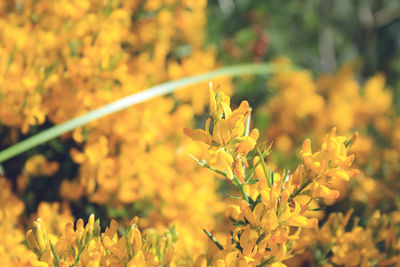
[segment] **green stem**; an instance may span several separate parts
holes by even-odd
[[[219,174],[227,178],[227,177],[226,173],[219,170],[208,165],[205,160],[201,160],[201,161],[197,159],[197,158],[190,154],[188,155],[197,162],[201,167],[210,169],[211,170],[218,174]]]
[[[264,173],[266,177],[268,184],[269,187],[272,187],[272,183],[271,178],[266,168],[265,162],[264,161],[264,157],[258,146],[256,146],[256,149],[258,154],[260,158],[261,163],[263,168]]]
[[[204,233],[207,235],[218,248],[220,250],[224,250],[223,246],[219,243],[213,235],[203,228]]]
[[[210,166],[207,164],[205,164],[204,167],[209,169],[213,171],[218,174],[223,175],[221,176],[227,177],[226,173],[219,170]]]
[[[249,202],[249,197],[245,191],[244,188],[244,186],[236,176],[233,177],[234,183],[237,186],[241,192],[243,198],[248,204]]]
[[[274,257],[272,257],[268,259],[263,261],[258,265],[255,267],[260,267],[268,265],[274,262]]]
[[[50,246],[53,254],[56,261],[56,266],[59,266],[60,264],[60,259],[56,250],[51,241],[50,242]]]
[[[255,165],[252,165],[254,166],[250,169],[249,170],[247,174],[246,175],[245,180],[246,184],[252,177],[255,171],[255,170],[261,162],[261,159],[259,159]]]
[[[312,178],[309,179],[305,182],[303,183],[301,187],[292,194],[289,199],[291,200],[293,199],[299,194],[309,185],[312,183]]]
[[[120,99],[89,112],[86,114],[45,130],[38,134],[16,144],[0,152],[0,163],[5,161],[26,151],[55,138],[74,129],[84,125],[90,122],[142,102],[146,101],[155,97],[171,93],[180,88],[222,76],[235,76],[253,74],[270,74],[275,71],[271,65],[266,63],[264,64],[248,64],[226,67],[205,73],[191,76],[176,80],[167,82],[150,88],[146,90]]]
[[[73,266],[78,266],[79,262],[80,262],[80,258],[82,254],[85,249],[87,244],[85,244],[80,251],[79,251],[76,259]]]
[[[250,127],[251,113],[250,113],[246,121],[246,124],[244,136],[249,136],[250,131]],[[244,165],[243,167],[243,172],[245,175],[246,171],[246,169]],[[249,108],[249,113],[251,110],[251,108]]]

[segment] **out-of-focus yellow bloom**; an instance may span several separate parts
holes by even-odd
[[[39,175],[49,176],[53,175],[59,168],[59,166],[57,162],[53,161],[54,162],[50,162],[42,155],[37,155],[30,158],[26,161],[24,169],[27,175],[32,176],[41,176]]]
[[[10,182],[4,177],[0,177],[0,266],[24,266],[29,264],[30,258],[35,256],[33,252],[29,250],[23,242],[25,238],[23,230],[19,226],[19,218],[24,211],[24,204],[17,196],[12,193],[12,187]]]
[[[67,203],[61,203],[53,202],[55,203],[40,202],[35,218],[40,218],[41,224],[43,224],[47,230],[51,233],[55,235],[61,234],[64,230],[66,224],[73,221],[74,219]]]
[[[60,196],[64,199],[72,201],[76,201],[80,199],[82,197],[83,193],[83,188],[79,181],[74,181],[64,180],[61,182],[60,189]]]
[[[31,134],[30,130],[45,123],[56,125],[123,97],[139,92],[162,82],[212,70],[219,66],[215,49],[203,46],[207,1],[168,0],[139,2],[135,1],[60,1],[56,3],[40,0],[14,4],[10,3],[0,4],[0,94],[8,97],[1,97],[0,121],[13,133],[13,138],[7,139],[4,145],[17,142],[20,133]],[[181,129],[191,123],[195,115],[203,112],[207,102],[206,87],[181,88],[171,96],[160,97],[89,124],[63,136],[62,143],[72,140],[78,144],[70,150],[71,159],[78,165],[76,177],[63,178],[59,190],[62,200],[78,202],[81,197],[96,205],[109,205],[110,209],[121,209],[132,206],[134,202],[146,202],[150,199],[159,199],[148,207],[151,218],[147,218],[147,226],[162,228],[176,222],[187,231],[181,238],[184,244],[179,252],[204,251],[206,237],[190,226],[196,222],[211,228],[216,222],[214,215],[221,210],[223,203],[213,204],[219,198],[214,193],[218,185],[207,171],[188,171],[187,152],[196,155],[203,150],[196,148],[181,135]],[[35,181],[29,176],[36,176],[38,165],[42,175],[53,175],[56,168],[35,157],[27,161],[25,173],[18,181],[19,191],[30,190]],[[218,78],[227,94],[232,92],[229,77]],[[174,192],[185,194],[177,200]]]

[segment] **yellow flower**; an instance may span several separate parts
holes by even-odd
[[[335,181],[340,180],[346,181],[358,175],[359,171],[351,168],[354,158],[353,154],[348,155],[348,151],[356,140],[358,136],[356,132],[348,142],[345,136],[336,136],[336,128],[333,128],[323,143],[320,151],[312,153],[311,146],[311,142],[308,138],[303,142],[303,146],[300,154],[304,161],[305,168],[310,174],[311,183],[310,188],[313,197],[319,197],[327,199],[335,199],[339,197],[339,192],[333,188],[331,180]],[[296,174],[304,175],[304,172],[299,172]],[[304,178],[298,177],[296,178],[301,180]]]
[[[196,141],[200,141],[210,145],[209,152],[212,164],[216,164],[221,163],[228,178],[232,180],[235,173],[243,185],[245,183],[242,171],[243,165],[247,166],[245,155],[255,148],[259,133],[257,129],[252,130],[249,136],[244,136],[246,119],[250,116],[251,110],[247,101],[243,101],[238,108],[232,111],[230,107],[230,98],[221,91],[214,92],[211,82],[209,88],[210,99],[209,104],[211,118],[206,121],[205,130],[184,128],[184,133]],[[210,128],[211,120],[213,123],[212,133],[210,133]]]
[[[41,176],[39,175],[50,176],[54,174],[54,173],[58,171],[59,167],[58,163],[54,161],[53,162],[49,162],[43,155],[35,155],[26,161],[24,169],[27,175],[32,176]]]

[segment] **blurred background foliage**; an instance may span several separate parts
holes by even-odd
[[[400,2],[390,0],[357,0],[353,1],[339,0],[310,1],[288,0],[283,4],[279,1],[209,0],[208,15],[208,30],[207,43],[216,45],[223,61],[227,63],[240,62],[245,62],[251,59],[255,61],[267,61],[283,55],[289,57],[296,65],[313,70],[316,74],[334,71],[344,63],[350,61],[359,61],[362,77],[366,77],[380,71],[386,74],[390,83],[394,82],[400,71]]]
[[[327,0],[321,1],[317,0],[303,1],[298,0],[276,1],[215,0],[214,0],[210,0],[208,7],[208,31],[206,43],[213,45],[218,49],[220,59],[226,64],[245,62],[252,60],[256,62],[269,61],[282,56],[290,58],[294,65],[300,66],[311,70],[315,75],[334,72],[344,64],[351,62],[356,66],[358,80],[362,82],[368,77],[378,72],[384,72],[388,84],[398,88],[400,69],[400,2],[391,0]],[[257,80],[251,83],[247,80],[239,83],[238,98],[247,97],[253,105],[262,102],[265,97],[265,90],[260,89],[266,84]],[[399,99],[399,93],[397,89],[394,99]]]
[[[400,113],[400,2],[391,0],[357,0],[353,1],[341,0],[308,1],[290,0],[284,2],[276,1],[216,0],[210,0],[208,4],[208,17],[206,45],[216,46],[220,60],[227,65],[247,62],[251,60],[255,62],[270,62],[282,57],[289,58],[294,65],[311,71],[315,78],[328,73],[335,73],[343,66],[350,65],[354,72],[355,79],[363,85],[370,76],[382,72],[386,78],[386,84],[391,90],[393,94],[393,105],[396,115]],[[235,93],[232,101],[237,102],[241,99],[247,99],[254,109],[267,101],[277,93],[279,89],[267,85],[268,78],[257,77],[235,79]],[[263,131],[268,128],[271,120],[270,114],[264,110],[256,113],[255,126]],[[277,161],[287,165],[287,158],[281,159],[279,152],[274,154]],[[291,164],[296,164],[294,156]]]

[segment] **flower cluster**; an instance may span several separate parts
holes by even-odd
[[[307,184],[312,183],[310,187],[310,192],[313,198],[334,199],[339,198],[340,192],[336,190],[332,190],[335,185],[336,184],[341,181],[349,181],[349,179],[357,176],[359,172],[357,169],[352,169],[351,166],[354,160],[354,154],[348,155],[348,150],[357,139],[358,133],[355,133],[351,139],[349,140],[342,136],[338,137],[335,136],[336,128],[333,128],[322,145],[321,150],[315,153],[312,153],[310,139],[306,139],[303,143],[303,147],[300,154],[304,162],[304,168],[302,164],[295,172],[297,183],[303,187]],[[304,179],[304,176],[310,176],[312,179]]]
[[[398,266],[400,262],[400,246],[399,237],[400,233],[398,228],[399,218],[399,212],[394,212],[389,215],[382,215],[379,211],[375,211],[366,223],[361,223],[358,217],[352,216],[353,210],[349,210],[344,216],[342,213],[332,213],[320,228],[309,230],[301,241],[296,244],[295,250],[304,254],[306,249],[313,255],[314,261],[321,265],[328,266],[372,266],[376,265],[381,266]],[[312,260],[310,258],[304,257],[303,262]]]
[[[298,239],[302,229],[315,227],[319,221],[314,217],[307,217],[306,213],[312,201],[318,199],[337,199],[340,193],[330,186],[339,180],[347,181],[357,175],[358,171],[351,168],[355,155],[348,155],[348,151],[355,141],[357,134],[349,140],[342,136],[336,136],[336,128],[332,129],[320,151],[312,153],[310,140],[306,139],[303,144],[303,149],[300,154],[303,161],[292,174],[279,175],[266,166],[265,158],[269,153],[269,148],[261,150],[256,143],[258,136],[258,130],[254,129],[247,135],[246,122],[249,118],[250,110],[247,102],[243,101],[238,108],[232,111],[229,106],[230,98],[217,90],[216,94],[210,84],[210,114],[211,118],[207,120],[205,130],[197,130],[184,129],[185,133],[194,140],[203,142],[210,146],[209,153],[211,157],[211,165],[199,160],[200,164],[226,176],[239,188],[243,196],[232,205],[229,217],[233,224],[233,229],[230,233],[224,246],[218,243],[220,250],[214,257],[216,266],[233,266],[237,264],[241,266],[258,266],[268,264],[275,266],[285,266],[281,262],[293,256],[292,249]],[[217,163],[221,163],[224,171],[216,169]],[[213,123],[212,135],[209,128],[212,119]]]
[[[118,1],[65,0],[55,3],[44,0],[34,1],[6,1],[0,4],[0,94],[0,121],[9,135],[2,142],[2,146],[8,146],[29,135],[33,135],[40,129],[61,123],[118,99],[141,91],[162,82],[211,70],[217,67],[216,52],[213,48],[203,46],[206,21],[206,1],[169,0],[141,1]],[[19,194],[28,202],[27,213],[34,213],[41,201],[59,201],[62,207],[78,205],[83,201],[93,206],[101,206],[121,218],[133,213],[149,215],[141,221],[144,226],[162,228],[174,224],[185,229],[183,253],[203,250],[206,237],[191,226],[197,222],[213,228],[216,223],[214,215],[222,209],[222,205],[212,205],[219,198],[214,193],[218,185],[211,174],[204,170],[197,171],[194,166],[190,166],[187,154],[201,155],[202,149],[183,138],[181,129],[192,122],[195,114],[201,114],[207,102],[207,87],[197,87],[193,95],[191,88],[182,88],[171,96],[160,97],[76,129],[70,134],[65,135],[55,144],[56,152],[34,151],[15,165],[15,169],[9,172],[20,172],[15,179]],[[53,198],[41,195],[39,188],[45,188],[52,183]],[[220,78],[227,94],[231,89],[228,78]]]
[[[23,266],[29,264],[29,255],[32,255],[31,251],[23,244],[24,240],[24,231],[18,226],[19,222],[19,217],[22,213],[24,209],[24,202],[20,200],[17,196],[12,193],[12,184],[4,177],[0,177],[0,250],[0,265],[5,266]]]
[[[26,233],[27,243],[34,254],[25,257],[25,264],[32,266],[190,266],[203,267],[208,266],[223,267],[246,266],[250,267],[267,266],[295,266],[302,264],[333,266],[388,266],[399,263],[400,237],[398,226],[400,219],[398,212],[385,215],[376,210],[367,222],[362,222],[349,211],[344,217],[341,213],[331,213],[326,221],[321,224],[321,212],[325,205],[343,197],[340,187],[352,180],[359,174],[359,170],[352,168],[355,156],[348,151],[356,146],[357,132],[350,138],[336,135],[336,128],[331,129],[318,150],[312,149],[310,139],[305,139],[299,154],[301,161],[293,171],[281,171],[266,159],[271,153],[271,145],[257,143],[258,129],[250,130],[250,106],[245,100],[235,110],[230,108],[230,98],[218,89],[215,91],[210,82],[209,93],[210,118],[206,119],[205,130],[184,128],[184,133],[207,147],[202,160],[192,156],[203,169],[196,170],[212,172],[226,178],[226,182],[235,186],[227,192],[228,196],[221,208],[226,214],[222,225],[202,225],[204,234],[209,240],[208,249],[187,254],[184,248],[187,241],[184,237],[188,233],[184,224],[179,221],[168,231],[152,229],[148,219],[156,218],[154,213],[140,222],[136,217],[122,227],[114,219],[102,234],[100,222],[91,215],[86,226],[81,218],[73,225],[67,211],[63,216],[43,219],[50,210],[55,210],[60,207],[42,206],[31,230]],[[64,225],[63,229],[48,226],[53,225]]]
[[[323,142],[325,133],[334,125],[342,132],[348,135],[354,128],[360,133],[360,137],[352,149],[357,158],[356,167],[362,170],[355,183],[351,183],[349,198],[360,201],[372,209],[378,208],[387,211],[394,210],[395,206],[383,207],[382,203],[391,203],[393,198],[397,193],[400,187],[397,179],[399,172],[397,167],[400,157],[398,146],[399,134],[399,121],[395,106],[393,91],[385,85],[385,78],[383,74],[378,74],[361,83],[357,79],[357,73],[354,66],[349,64],[342,67],[336,74],[322,75],[315,81],[310,72],[305,70],[294,70],[290,68],[290,62],[284,58],[275,62],[276,67],[280,69],[269,81],[267,85],[271,91],[276,92],[266,104],[257,111],[260,118],[265,117],[270,118],[268,126],[262,125],[266,130],[260,134],[269,140],[274,140],[274,159],[279,166],[283,166],[295,158],[293,146],[308,137],[320,144]],[[342,183],[337,183],[336,188],[343,193],[349,188]]]
[[[0,266],[126,266],[217,267],[306,266],[400,266],[400,201],[398,195],[400,188],[400,122],[396,91],[386,87],[382,73],[360,82],[352,65],[343,66],[338,72],[314,79],[310,71],[291,69],[288,60],[277,60],[267,84],[269,97],[265,104],[231,101],[232,88],[228,77],[221,77],[208,87],[206,83],[179,89],[170,95],[158,97],[81,127],[0,166]],[[42,130],[159,83],[211,70],[219,66],[217,49],[204,47],[207,1],[175,0],[130,1],[110,0],[8,1],[0,1],[0,107],[1,148],[6,147]],[[204,129],[184,128],[206,122]],[[353,214],[331,212],[348,210],[348,206],[354,208]],[[207,119],[203,114],[207,104],[210,110]],[[259,130],[251,129],[251,117]]]
[[[228,178],[232,180],[235,174],[240,180],[241,184],[245,184],[244,178],[243,167],[248,167],[246,156],[254,147],[258,138],[258,130],[254,129],[249,136],[244,136],[246,122],[250,115],[251,110],[247,101],[243,101],[236,110],[232,111],[230,107],[230,98],[220,91],[215,94],[210,82],[209,92],[210,94],[210,117],[207,121],[205,130],[198,129],[194,130],[187,128],[184,129],[185,134],[197,141],[201,141],[210,146],[209,151],[212,163],[220,162],[223,166]],[[213,122],[212,135],[209,128],[212,119]]]
[[[154,231],[148,230],[143,236],[137,225],[138,217],[133,218],[122,235],[118,235],[119,227],[117,222],[112,220],[109,227],[101,234],[99,218],[96,221],[93,213],[85,226],[82,218],[77,221],[75,227],[71,222],[66,224],[60,238],[47,233],[45,223],[40,217],[34,221],[33,228],[26,233],[26,238],[28,245],[35,253],[37,257],[32,257],[31,262],[32,266],[44,267],[47,266],[57,266],[61,267],[72,266],[158,266],[161,264],[167,265],[171,262],[174,251],[176,237],[174,229],[160,234]]]

